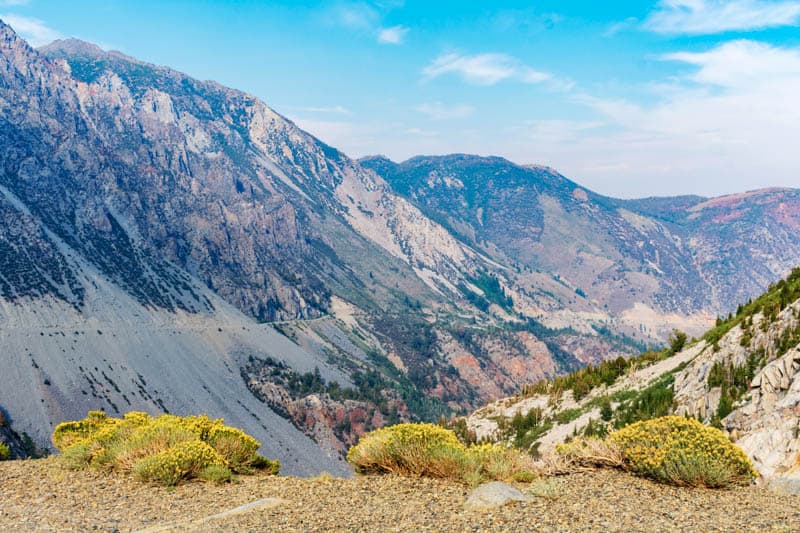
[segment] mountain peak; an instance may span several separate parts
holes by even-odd
[[[77,55],[95,57],[100,57],[104,56],[108,53],[95,44],[74,38],[69,38],[65,39],[59,39],[54,41],[49,44],[39,47],[38,50],[43,53],[48,54],[56,52],[60,52],[72,55]]]
[[[380,162],[390,164],[398,164],[388,157],[384,155],[380,154],[376,154],[374,155],[370,155],[364,156],[358,159],[358,162]]]
[[[95,59],[116,59],[129,63],[158,68],[157,66],[135,58],[115,50],[104,50],[96,44],[74,38],[56,40],[47,45],[37,48],[37,51],[49,58],[54,59],[84,58]]]

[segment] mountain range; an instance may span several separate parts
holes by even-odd
[[[57,41],[36,51],[0,21],[0,366],[0,406],[7,424],[45,448],[54,424],[100,407],[108,411],[208,412],[260,438],[264,453],[282,460],[288,473],[347,472],[340,453],[367,429],[397,420],[428,419],[469,409],[518,389],[523,384],[662,343],[673,327],[698,334],[720,314],[758,293],[796,264],[800,249],[800,190],[769,189],[711,199],[688,197],[621,200],[598,195],[546,167],[517,165],[501,158],[464,155],[414,158],[399,164],[377,156],[356,161],[304,131],[253,96],[76,40]]]

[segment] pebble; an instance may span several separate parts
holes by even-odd
[[[558,494],[553,498],[536,497],[485,512],[463,512],[463,507],[470,491],[460,484],[436,480],[381,476],[325,481],[266,475],[241,476],[237,483],[218,485],[191,481],[172,490],[140,483],[131,478],[91,471],[71,472],[61,469],[54,457],[42,460],[0,462],[0,531],[33,530],[80,531],[88,530],[125,532],[146,529],[165,531],[279,531],[284,532],[461,531],[630,531],[634,532],[709,531],[800,531],[800,496],[777,494],[756,486],[725,490],[714,490],[668,487],[613,470],[595,470],[561,477]],[[257,501],[272,502],[271,498],[282,500],[279,505],[256,505],[209,521],[213,517]],[[526,494],[527,484],[512,483],[514,488]]]

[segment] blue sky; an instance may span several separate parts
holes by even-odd
[[[381,153],[399,161],[413,155],[460,152],[501,155],[520,163],[549,164],[576,181],[599,192],[624,197],[692,193],[714,195],[771,186],[800,186],[800,0],[673,0],[598,2],[426,2],[391,0],[375,2],[332,2],[178,1],[0,0],[0,16],[35,46],[69,35],[255,94],[279,112],[353,157]]]

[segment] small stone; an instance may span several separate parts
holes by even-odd
[[[483,510],[502,506],[512,502],[527,501],[531,500],[531,497],[508,485],[500,482],[491,482],[480,486],[471,492],[464,505],[465,510]]]

